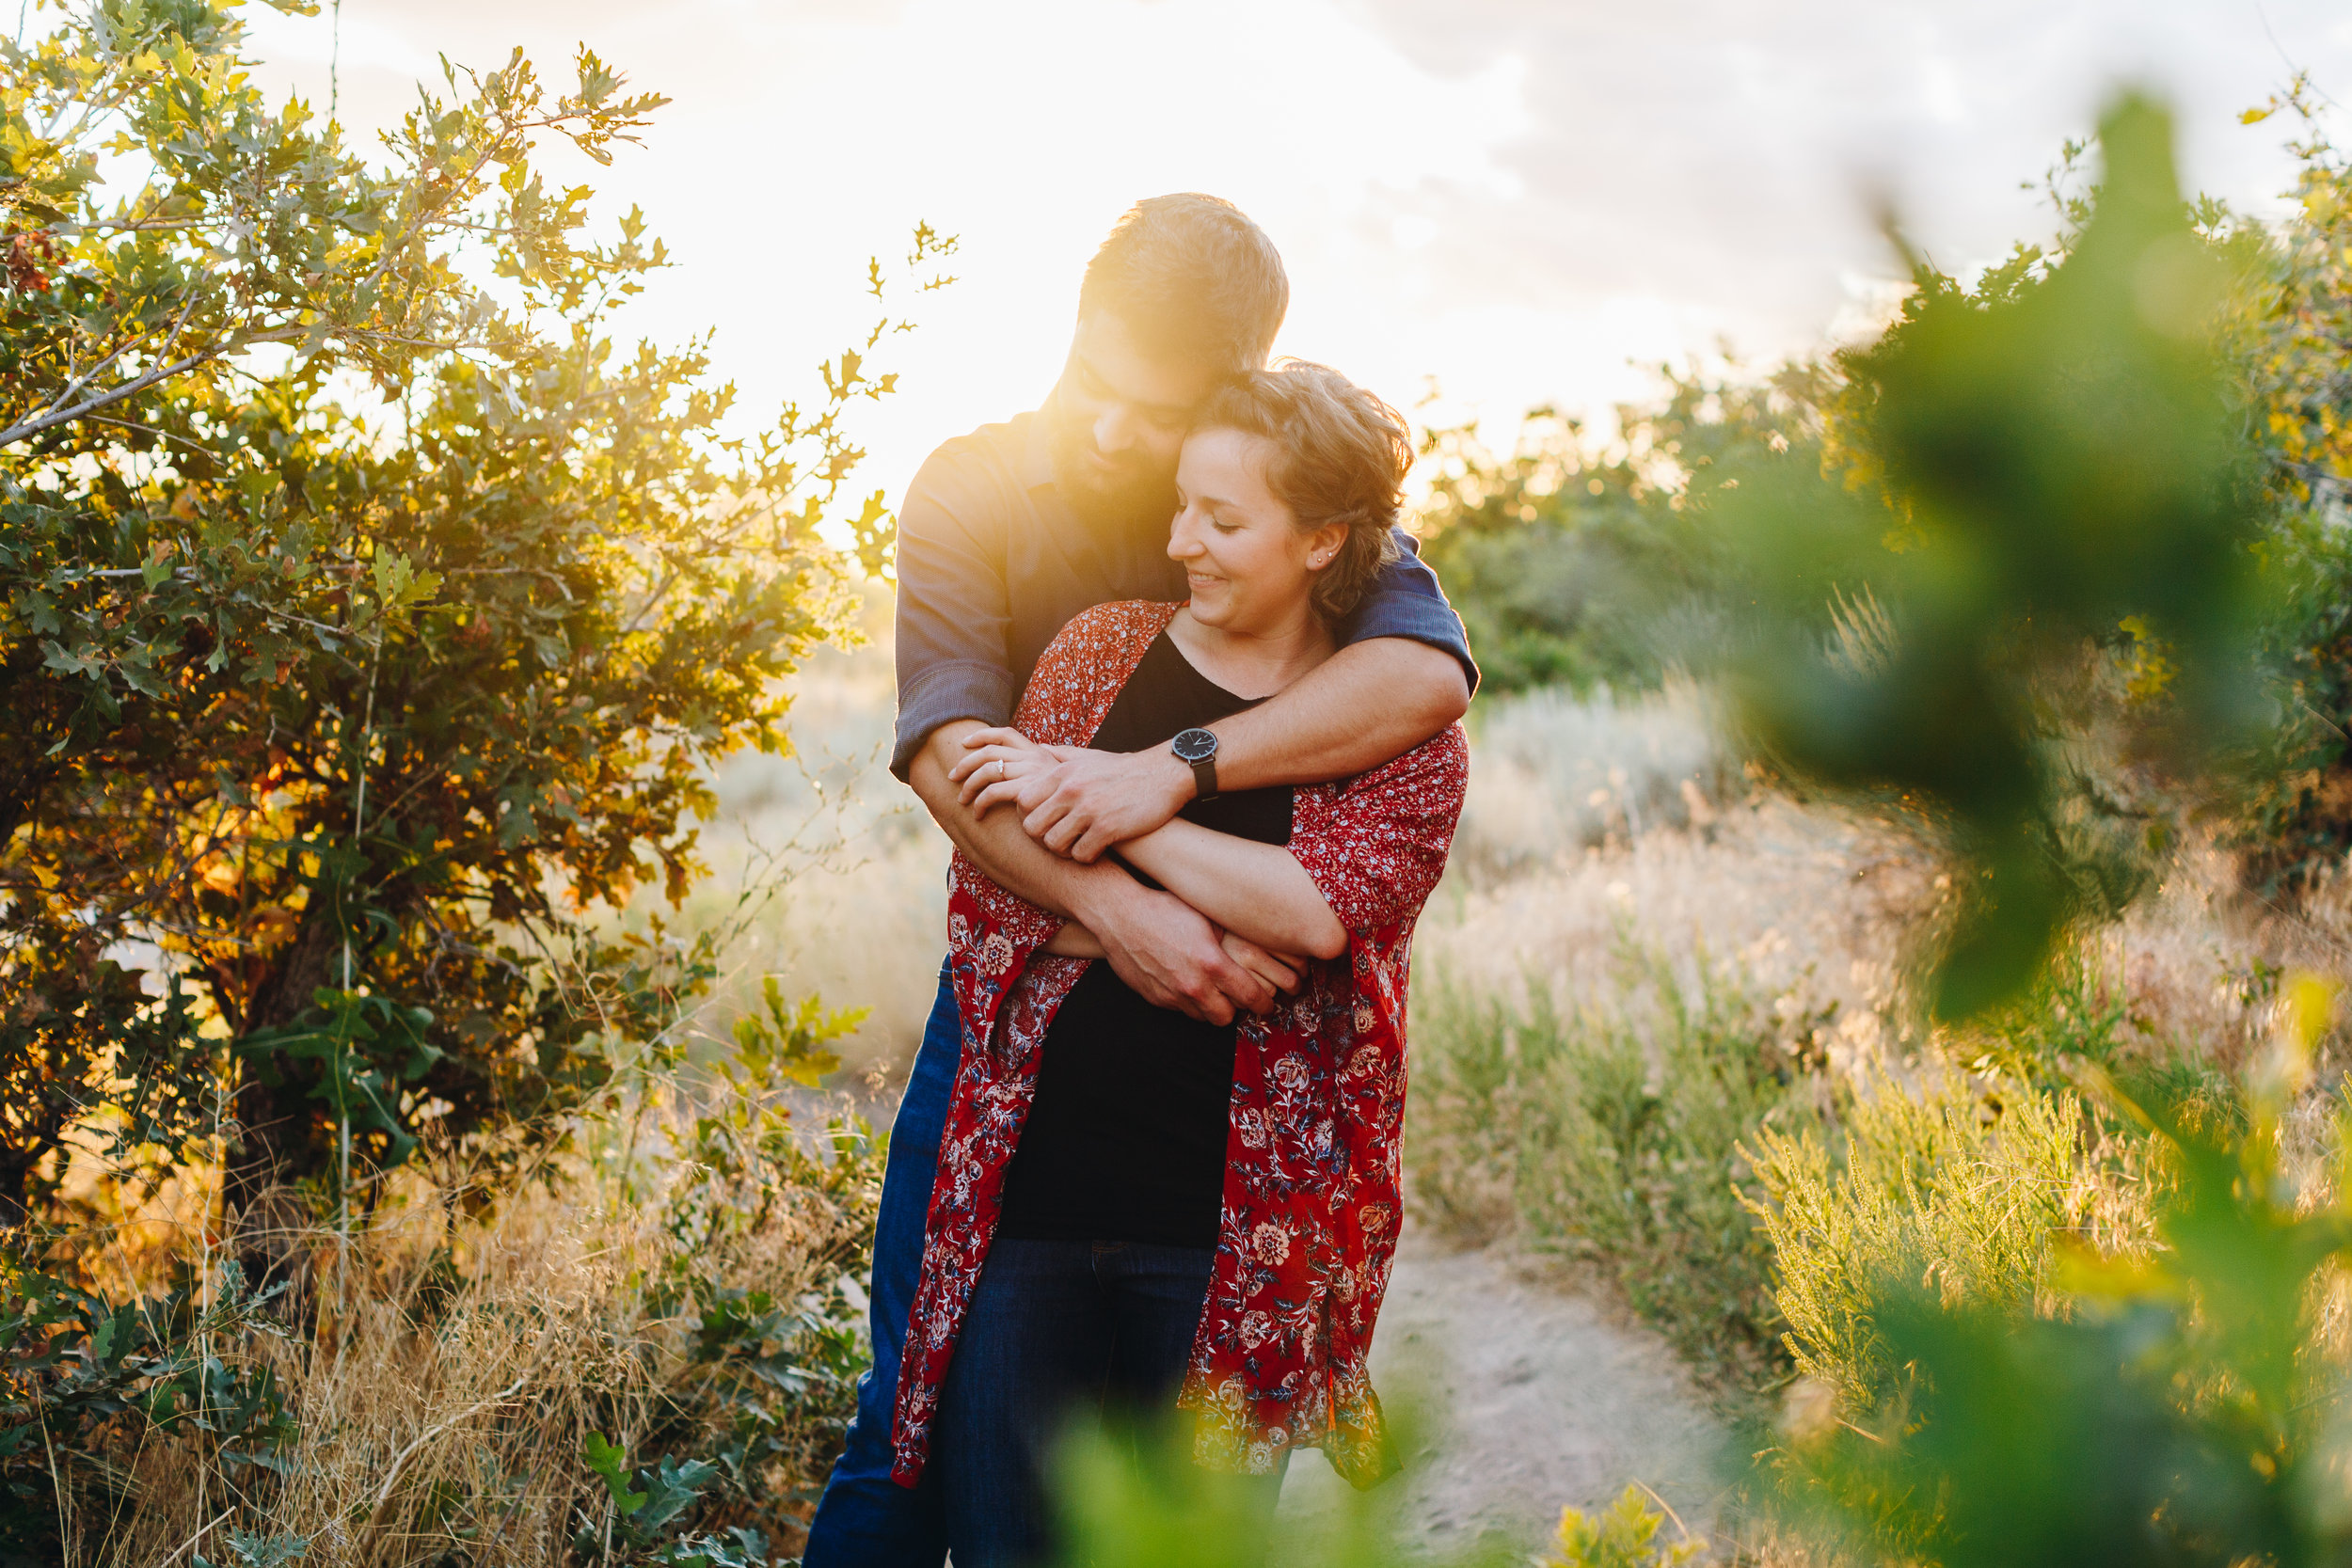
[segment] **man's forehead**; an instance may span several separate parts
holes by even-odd
[[[1145,353],[1125,325],[1114,316],[1095,311],[1081,319],[1073,342],[1073,356],[1103,388],[1120,400],[1178,417],[1186,416],[1207,394],[1216,380],[1213,372],[1195,363]]]

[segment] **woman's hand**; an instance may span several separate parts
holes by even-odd
[[[949,780],[961,785],[960,800],[981,816],[997,804],[1017,803],[1022,782],[1054,767],[1072,748],[1041,745],[1009,726],[977,729],[963,739],[968,752],[949,769]]]
[[[1107,958],[1107,950],[1097,937],[1085,927],[1073,921],[1064,923],[1044,946],[1043,951],[1056,956],[1097,959]]]
[[[1287,995],[1296,990],[1306,971],[1308,960],[1292,955],[1274,953],[1229,930],[1220,934],[1220,942],[1228,956],[1242,967],[1262,979],[1279,995]]]

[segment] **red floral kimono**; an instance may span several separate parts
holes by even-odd
[[[1265,1473],[1287,1448],[1319,1445],[1351,1482],[1368,1487],[1394,1467],[1365,1361],[1398,1236],[1407,955],[1416,916],[1443,869],[1466,787],[1468,744],[1458,724],[1396,760],[1348,781],[1295,789],[1290,847],[1351,936],[1344,958],[1312,963],[1299,991],[1269,1016],[1239,1019],[1220,1233],[1210,1285],[1179,1402],[1198,1415],[1195,1460],[1216,1470]],[[1004,891],[959,854],[950,876],[950,968],[964,1033],[960,1072],[948,1111],[898,1391],[895,1479],[912,1486],[924,1468],[937,1400],[999,1216],[1003,1181],[1030,1102],[1047,1026],[1089,961],[1040,953],[1062,922]],[[1041,657],[1014,723],[1039,743],[1086,745],[1177,605],[1132,601],[1098,607],[1069,623]]]

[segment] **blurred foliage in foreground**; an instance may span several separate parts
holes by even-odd
[[[1779,463],[1750,469],[1747,488],[1722,507],[1744,593],[1732,676],[1745,721],[1785,769],[1825,785],[1894,797],[1927,816],[1969,871],[1941,960],[1934,1001],[1946,1016],[1970,1013],[2028,984],[2061,929],[2078,914],[2111,915],[2137,891],[2130,864],[2077,822],[2086,800],[2064,751],[2067,731],[2129,725],[2122,750],[2193,770],[2249,725],[2259,511],[2254,456],[2217,340],[2228,274],[2181,198],[2171,162],[2169,119],[2146,102],[2125,101],[2102,123],[2103,180],[2061,257],[2025,250],[1966,293],[1920,264],[1901,318],[1875,345],[1847,354],[1833,439],[1847,449],[1829,472]],[[2129,641],[2147,673],[2122,704],[2105,702],[2109,664],[2097,652]]]
[[[2048,986],[2046,958],[2067,921],[2118,909],[2138,891],[2067,829],[2069,742],[2219,800],[2261,729],[2252,656],[2280,583],[2313,566],[2279,514],[2316,496],[2280,482],[2279,428],[2228,357],[2254,330],[2235,310],[2293,248],[2179,199],[2161,113],[2127,99],[2102,125],[2103,182],[2073,204],[2063,253],[2023,252],[1968,293],[1923,277],[1901,322],[1871,349],[1848,356],[1848,427],[1866,438],[1837,484],[1783,472],[1723,510],[1758,590],[1744,697],[1749,718],[1795,776],[1914,802],[1974,868],[1937,996],[1946,1015],[1972,1019],[1975,1075],[1861,1085],[1836,1151],[1811,1132],[1758,1134],[1756,1154],[1792,1348],[1805,1370],[1763,1482],[1814,1537],[1864,1560],[1945,1564],[2319,1564],[2352,1552],[2343,1285],[2352,1240],[2339,1116],[2336,1170],[2310,1169],[2312,1061],[2333,1027],[2336,988],[2308,976],[2284,988],[2272,1041],[2230,1093],[2114,1053],[2096,1012],[2075,1012],[2075,1038],[2001,1025],[1997,1006]]]
[[[2172,811],[2201,808],[2225,824],[2257,889],[2291,889],[2340,861],[2347,843],[2343,732],[2347,568],[2342,480],[2344,166],[2320,136],[2306,139],[2303,210],[2274,230],[2179,195],[2161,112],[2127,99],[2104,123],[2100,183],[2059,198],[2067,230],[1964,287],[1921,263],[1900,321],[1809,384],[1811,442],[1737,439],[1687,471],[1645,544],[1675,543],[1701,628],[1727,652],[1751,728],[1789,781],[1911,813],[1971,867],[1939,980],[1941,1056],[1850,1087],[1820,1124],[1756,1125],[1742,1140],[1799,1378],[1746,1501],[1810,1544],[1795,1559],[1920,1564],[2307,1564],[2352,1555],[2352,1357],[2344,1329],[2352,1241],[2345,1093],[2313,1086],[2314,1057],[2341,1047],[2328,984],[2261,975],[2274,1037],[2235,1073],[2224,1041],[2136,1042],[2109,990],[2048,960],[2061,935],[2143,895]],[[1546,481],[1520,499],[1470,484],[1445,499],[1468,553],[1545,519],[1607,540],[1571,487]],[[1520,1064],[1498,1042],[1452,1048],[1443,1091],[1489,1101]],[[1606,1105],[1611,1063],[1587,1051],[1552,1101]]]
[[[1553,1537],[1536,1556],[1504,1532],[1488,1529],[1460,1546],[1434,1551],[1408,1544],[1417,1532],[1393,1505],[1393,1485],[1374,1493],[1343,1492],[1327,1509],[1269,1521],[1228,1478],[1212,1475],[1189,1462],[1190,1443],[1181,1432],[1107,1432],[1081,1427],[1062,1447],[1058,1474],[1063,1504],[1057,1561],[1070,1568],[1115,1564],[1121,1568],[1260,1568],[1271,1561],[1295,1568],[1683,1568],[1705,1560],[1709,1543],[1663,1508],[1646,1488],[1630,1484],[1610,1506],[1589,1512],[1565,1507]],[[1319,1454],[1295,1454],[1294,1468],[1323,1464]],[[1412,1412],[1398,1412],[1408,1426]]]
[[[1814,1148],[1784,1140],[1763,1155],[1795,1343],[1810,1375],[1792,1395],[1783,1445],[1767,1458],[1767,1481],[1810,1532],[1867,1560],[1973,1564],[2340,1563],[2352,1544],[2344,1402],[2352,1385],[2339,1328],[2352,1229],[2341,1154],[2350,1103],[2338,1097],[2338,1165],[2320,1202],[2286,1165],[2287,1122],[2336,1001],[2331,987],[2305,980],[2287,995],[2278,1039],[2228,1102],[2202,1101],[2158,1084],[2132,1089],[2093,1069],[2086,1099],[2029,1082],[1996,1085],[1997,1121],[1955,1085],[1918,1102],[1890,1085],[1837,1180]]]
[[[1661,400],[1622,408],[1612,441],[1546,414],[1531,419],[1514,453],[1486,451],[1464,428],[1433,433],[1427,547],[1476,636],[1492,685],[1650,686],[1678,664],[1745,669],[1762,739],[1786,750],[1793,779],[1864,789],[1880,805],[1932,808],[1991,871],[2017,921],[1966,925],[1945,998],[1961,1008],[2019,982],[2042,942],[2070,918],[2112,914],[2147,884],[2191,811],[2218,825],[2257,896],[2297,895],[2352,849],[2352,386],[2341,372],[2352,320],[2352,174],[2314,96],[2299,84],[2249,119],[2293,120],[2300,200],[2283,220],[2254,225],[2214,200],[2180,201],[2157,116],[2117,121],[2104,185],[2083,185],[2075,145],[2049,183],[2061,231],[1964,283],[1913,256],[1913,293],[1883,336],[1772,376],[1668,372]],[[2184,764],[2230,751],[2232,768],[2184,781]]]

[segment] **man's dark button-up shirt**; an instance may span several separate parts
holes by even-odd
[[[1097,604],[1131,599],[1175,601],[1188,596],[1184,569],[1166,555],[1171,515],[1162,508],[1114,520],[1080,515],[1056,479],[1045,420],[1031,412],[944,444],[922,466],[899,508],[896,646],[898,706],[892,771],[902,780],[924,739],[943,723],[964,718],[997,725],[1009,721],[1038,658],[1064,624]],[[1397,531],[1404,557],[1385,569],[1339,636],[1343,645],[1375,637],[1405,636],[1443,649],[1458,657],[1474,690],[1478,676],[1462,626],[1410,536]]]

